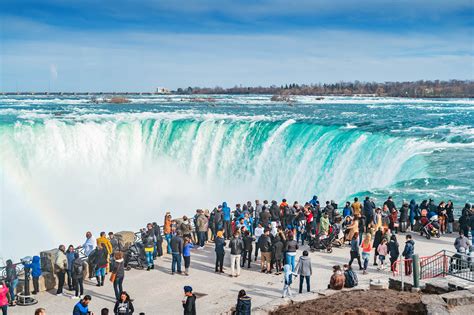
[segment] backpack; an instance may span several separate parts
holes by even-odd
[[[81,277],[83,274],[83,263],[81,262],[82,263],[77,263],[75,262],[73,266],[73,272],[76,277]]]
[[[348,270],[344,272],[345,278],[345,282],[344,287],[348,288],[352,288],[358,285],[358,281],[357,276],[352,270]]]

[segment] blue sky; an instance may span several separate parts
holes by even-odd
[[[299,1],[175,0],[171,1],[79,0],[1,0],[0,5],[0,91],[28,90],[45,91],[150,91],[159,86],[174,88],[191,86],[278,85],[292,82],[303,83],[332,82],[344,80],[381,81],[430,79],[474,79],[474,6],[473,1],[400,0],[396,1],[368,0]]]

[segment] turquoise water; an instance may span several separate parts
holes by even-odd
[[[474,99],[428,100],[413,99],[328,97],[320,101],[313,97],[298,97],[292,105],[270,102],[270,96],[213,96],[214,102],[193,102],[186,96],[131,96],[131,103],[122,105],[94,104],[86,97],[0,96],[0,148],[4,211],[3,219],[21,219],[27,227],[45,234],[32,242],[30,249],[56,246],[58,239],[79,240],[86,230],[136,228],[148,221],[160,221],[166,209],[181,214],[193,212],[197,207],[210,208],[224,200],[232,203],[261,199],[309,200],[314,193],[324,200],[334,199],[340,203],[351,197],[369,194],[381,202],[391,193],[399,203],[404,198],[453,200],[457,209],[474,197],[472,181],[474,174]],[[6,227],[2,221],[3,237],[14,230]],[[9,245],[4,244],[2,252],[16,251]]]

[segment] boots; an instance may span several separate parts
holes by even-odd
[[[101,286],[101,282],[99,276],[96,276],[97,284],[96,286]]]
[[[101,286],[104,286],[104,282],[105,276],[101,276]]]

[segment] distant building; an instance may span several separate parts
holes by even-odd
[[[159,88],[156,88],[155,94],[170,94],[170,90],[166,88],[162,87],[157,87]]]

